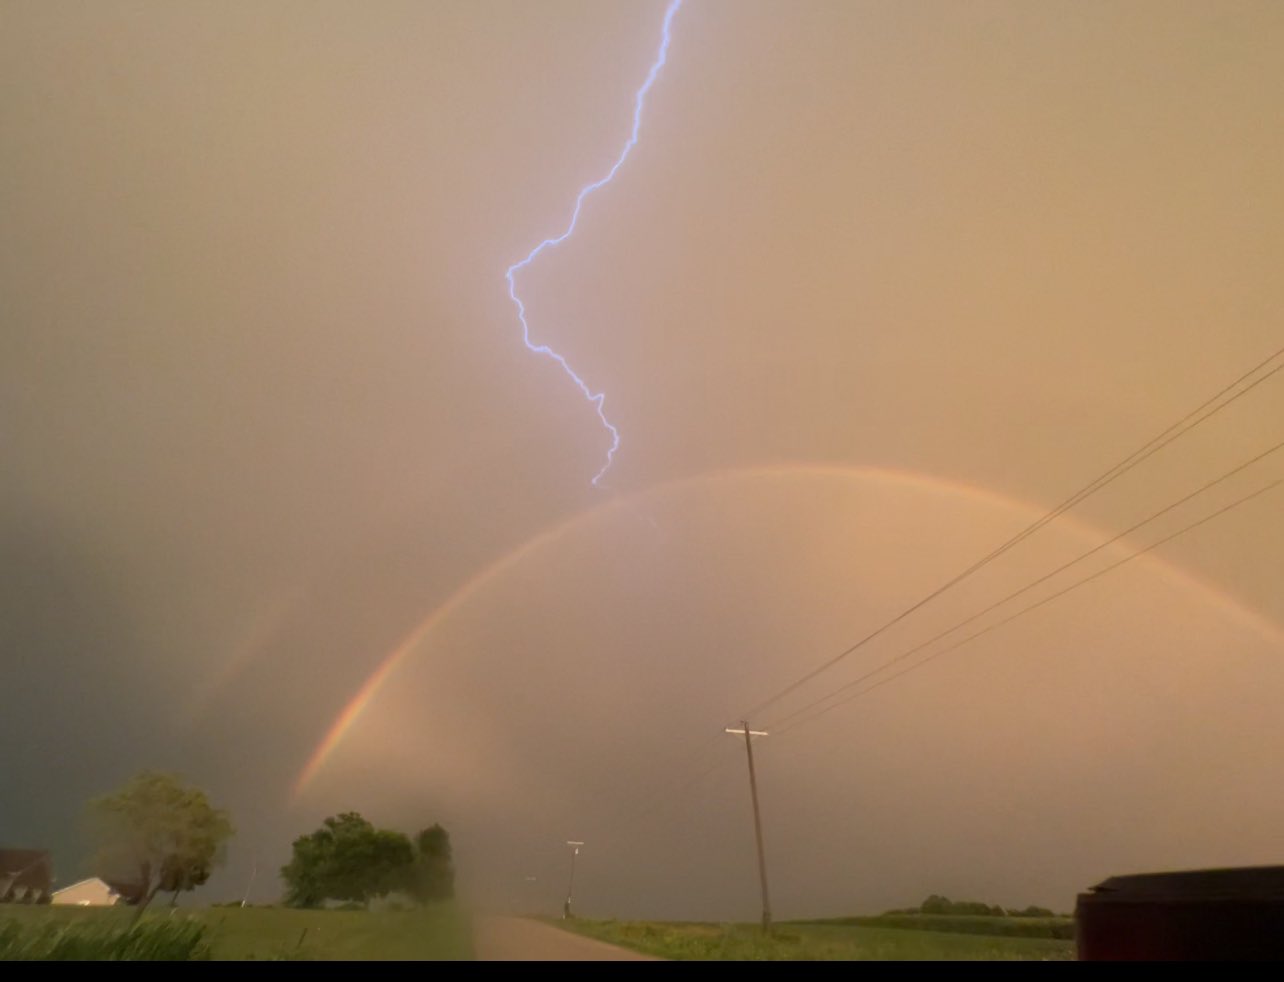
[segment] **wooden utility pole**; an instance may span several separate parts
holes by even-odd
[[[738,735],[744,734],[747,755],[749,778],[754,818],[754,822],[761,889],[762,909],[762,928],[765,934],[771,930],[771,915],[763,840],[752,745],[752,736],[768,736],[766,731],[752,731],[747,721],[742,721],[742,729],[727,728],[725,732]]]

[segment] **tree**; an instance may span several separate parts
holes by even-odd
[[[351,812],[327,818],[319,830],[295,840],[291,862],[280,871],[287,885],[286,903],[291,906],[316,907],[328,899],[366,903],[372,898],[383,896],[402,885],[415,858],[414,850],[409,839],[400,832],[377,829],[357,812]]]
[[[1034,905],[1029,905],[1026,909],[1008,911],[1008,916],[1019,917],[1050,918],[1056,916],[1052,910]]]
[[[407,892],[421,903],[451,899],[454,894],[454,870],[452,862],[452,850],[448,833],[440,824],[435,824],[416,835],[416,854],[407,885]]]
[[[101,878],[130,885],[137,898],[137,918],[159,891],[178,893],[194,889],[208,880],[213,868],[224,860],[226,842],[235,833],[228,812],[213,807],[203,790],[185,785],[178,775],[146,771],[134,777],[120,791],[94,799],[89,805],[91,831],[97,843],[95,870]]]
[[[939,895],[930,895],[920,906],[919,910],[923,914],[947,914],[951,912],[952,903],[946,898]]]

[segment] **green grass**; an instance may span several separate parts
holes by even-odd
[[[382,912],[239,908],[168,909],[162,906],[147,912],[141,923],[144,942],[123,950],[118,957],[187,960],[181,954],[183,942],[191,942],[191,956],[224,960],[472,960],[471,928],[465,914],[452,904],[422,909]],[[62,958],[103,958],[128,927],[134,911],[126,909],[49,906],[31,907],[7,905],[0,907],[0,958],[49,958],[57,937],[62,939]]]
[[[755,925],[575,920],[550,923],[604,941],[671,960],[838,960],[842,961],[877,960],[953,961],[958,960],[1074,960],[1074,942],[1048,938],[1007,937],[845,924],[790,924],[778,927],[766,938]]]
[[[30,960],[51,961],[92,961],[143,960],[183,961],[209,960],[211,953],[203,926],[189,921],[154,920],[142,923],[132,930],[123,930],[108,922],[67,923],[56,920],[30,924],[11,919],[0,923],[0,961]]]
[[[1039,918],[1033,917],[1008,917],[973,915],[890,914],[870,917],[852,917],[793,922],[799,925],[832,925],[878,927],[1011,937],[1056,939],[1072,941],[1075,935],[1074,919],[1062,917]]]

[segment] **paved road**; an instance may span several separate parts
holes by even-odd
[[[475,919],[474,938],[476,958],[482,961],[594,961],[659,960],[649,956],[614,946],[535,921],[515,917],[479,916]]]

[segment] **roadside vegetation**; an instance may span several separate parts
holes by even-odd
[[[1074,960],[1073,942],[1049,938],[1014,937],[830,923],[791,923],[778,926],[765,936],[757,925],[647,922],[573,919],[550,922],[593,938],[670,960],[700,960],[771,961],[778,960],[855,961],[872,960],[943,961],[966,960]]]
[[[1075,935],[1073,918],[1069,914],[1056,915],[1051,909],[1035,906],[1008,909],[975,901],[952,901],[943,896],[932,895],[917,907],[892,910],[881,915],[818,919],[800,922],[815,925],[877,927],[1006,937],[1039,938],[1073,941]]]
[[[470,920],[454,903],[444,902],[398,910],[306,910],[270,907],[220,907],[149,911],[134,925],[134,911],[122,908],[87,908],[48,906],[0,906],[0,960],[164,960],[168,961],[225,960],[469,960],[473,958]]]
[[[1019,938],[1038,938],[1070,941],[1074,939],[1074,919],[1060,917],[1038,918],[1018,918],[1007,916],[969,915],[886,914],[878,916],[825,919],[795,923],[819,926],[860,926]]]
[[[1074,960],[1074,919],[1037,906],[1009,909],[973,901],[953,901],[934,894],[917,907],[894,910],[881,915],[796,921],[777,924],[767,936],[756,925],[595,920],[556,921],[559,926],[597,939],[673,960]]]
[[[151,921],[132,926],[100,920],[79,921],[46,919],[44,923],[32,923],[33,917],[6,920],[0,924],[0,961],[34,960],[51,961],[107,961],[128,960],[193,961],[210,959],[210,950],[204,926],[190,921]],[[46,908],[37,908],[40,913],[46,913]]]

